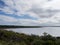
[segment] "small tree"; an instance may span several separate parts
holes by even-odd
[[[45,36],[47,36],[47,33],[45,32],[42,34]]]

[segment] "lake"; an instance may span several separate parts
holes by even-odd
[[[8,29],[6,30],[10,30],[21,33],[30,34],[40,35],[41,36],[44,32],[48,32],[47,33],[52,35],[55,36],[60,36],[60,27],[45,27],[43,28],[20,28],[12,29]]]

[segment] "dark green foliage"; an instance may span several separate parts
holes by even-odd
[[[41,28],[41,26],[24,26],[12,25],[0,25],[0,29],[4,29],[13,28]]]
[[[54,37],[51,35],[46,33],[45,32],[43,36],[33,35],[34,34],[28,35],[21,33],[19,33],[11,31],[4,30],[0,30],[0,45],[60,45],[60,37]],[[45,34],[46,34],[46,35],[45,36]]]

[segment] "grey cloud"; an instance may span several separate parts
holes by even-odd
[[[47,18],[51,17],[55,14],[59,12],[60,12],[60,10],[54,9],[46,9],[40,8],[36,6],[32,7],[29,11],[30,11],[40,16],[40,18]]]
[[[16,6],[16,3],[15,0],[11,0],[11,2],[12,4],[9,5],[9,4],[7,4],[7,0],[6,1],[1,0],[4,5],[6,3],[6,5],[8,5],[7,7],[8,7],[8,11],[7,12],[10,11],[9,14],[12,10],[13,14],[20,13],[16,15],[20,15],[21,14],[21,11],[22,11],[23,14],[25,14],[26,11],[32,12],[39,16],[40,18],[49,18],[52,17],[53,15],[57,13],[60,12],[60,10],[53,10],[53,9],[45,9],[41,7],[41,6],[36,4],[36,5],[32,4],[32,6],[31,9],[25,10],[23,7],[25,7],[26,5],[25,3],[23,3],[24,1],[21,4],[18,5],[21,7],[21,9],[23,9],[23,10],[21,10],[18,7],[15,9],[15,7],[14,6]],[[52,0],[47,0],[47,1],[52,1]],[[4,10],[3,11],[4,12]],[[18,3],[18,2],[17,2]],[[11,5],[12,5],[12,6]],[[24,13],[23,13],[24,12]]]
[[[51,5],[52,3],[48,3],[46,1],[51,1],[51,0],[43,0],[43,1],[42,0],[30,0],[28,1],[28,0],[19,0],[18,2],[17,0],[0,0],[3,1],[1,4],[3,3],[3,5],[0,5],[3,6],[4,8],[0,8],[1,11],[3,11],[4,13],[7,13],[7,14],[13,14],[18,16],[22,16],[22,13],[23,15],[28,14],[28,15],[38,19],[38,20],[36,20],[38,23],[42,22],[41,23],[47,23],[47,22],[49,23],[49,22],[52,22],[55,23],[55,22],[59,22],[60,17],[55,16],[55,14],[58,15],[57,13],[59,13],[60,12],[60,10],[54,9],[53,8],[49,8],[49,6],[48,5],[51,5],[50,7],[53,7],[54,5]],[[59,19],[55,19],[55,17],[59,18]],[[32,23],[28,21],[28,23]],[[27,21],[24,20],[26,23]],[[4,6],[4,5],[7,5],[7,6]],[[55,8],[59,6],[56,6]],[[24,22],[20,20],[21,22]],[[48,7],[47,9],[46,7]],[[59,15],[60,16],[60,14]],[[50,18],[52,18],[50,19]],[[41,2],[42,1],[42,2]],[[53,2],[54,3],[54,2]],[[35,22],[35,21],[34,22]]]
[[[49,1],[53,1],[51,0],[46,0]]]

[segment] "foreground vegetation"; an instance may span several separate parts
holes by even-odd
[[[60,45],[60,37],[54,37],[51,35],[46,33],[45,32],[43,36],[33,35],[34,34],[28,35],[21,33],[19,33],[11,31],[4,30],[0,30],[0,45]]]

